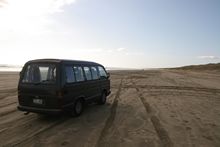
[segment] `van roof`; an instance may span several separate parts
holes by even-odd
[[[42,62],[46,63],[44,62],[48,63],[46,62],[55,63],[62,63],[60,62],[64,63],[68,63],[83,64],[98,65],[102,65],[100,64],[95,62],[87,61],[76,60],[62,59],[34,59],[36,60],[31,60],[26,63],[37,63]]]

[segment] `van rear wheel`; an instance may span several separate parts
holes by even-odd
[[[106,103],[106,97],[107,97],[105,92],[103,92],[98,102],[98,104],[103,105]]]
[[[75,117],[79,116],[83,111],[83,106],[84,108],[83,103],[84,102],[80,99],[76,101],[74,105],[72,110],[71,115]]]

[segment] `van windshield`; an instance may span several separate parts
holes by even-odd
[[[30,83],[39,84],[44,83],[49,84],[49,83],[51,84],[56,82],[56,66],[53,64],[30,64],[26,67],[25,71],[22,81],[22,83]]]

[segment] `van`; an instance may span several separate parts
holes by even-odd
[[[18,99],[19,105],[16,107],[21,111],[48,114],[57,114],[66,111],[70,112],[71,115],[75,116],[79,116],[83,111],[84,107],[86,103],[96,102],[101,105],[105,104],[107,96],[111,93],[110,88],[110,82],[109,78],[110,76],[102,65],[94,62],[72,60],[52,59],[39,59],[37,60],[32,60],[27,62],[20,73],[20,77],[18,85]]]

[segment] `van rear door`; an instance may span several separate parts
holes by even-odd
[[[59,75],[57,68],[58,68],[57,64],[53,63],[31,63],[24,66],[26,67],[23,68],[18,87],[18,94],[19,104],[22,106],[36,107],[43,108],[57,108],[59,107],[59,103],[56,94],[57,89],[59,88],[58,83],[58,76],[56,75]]]

